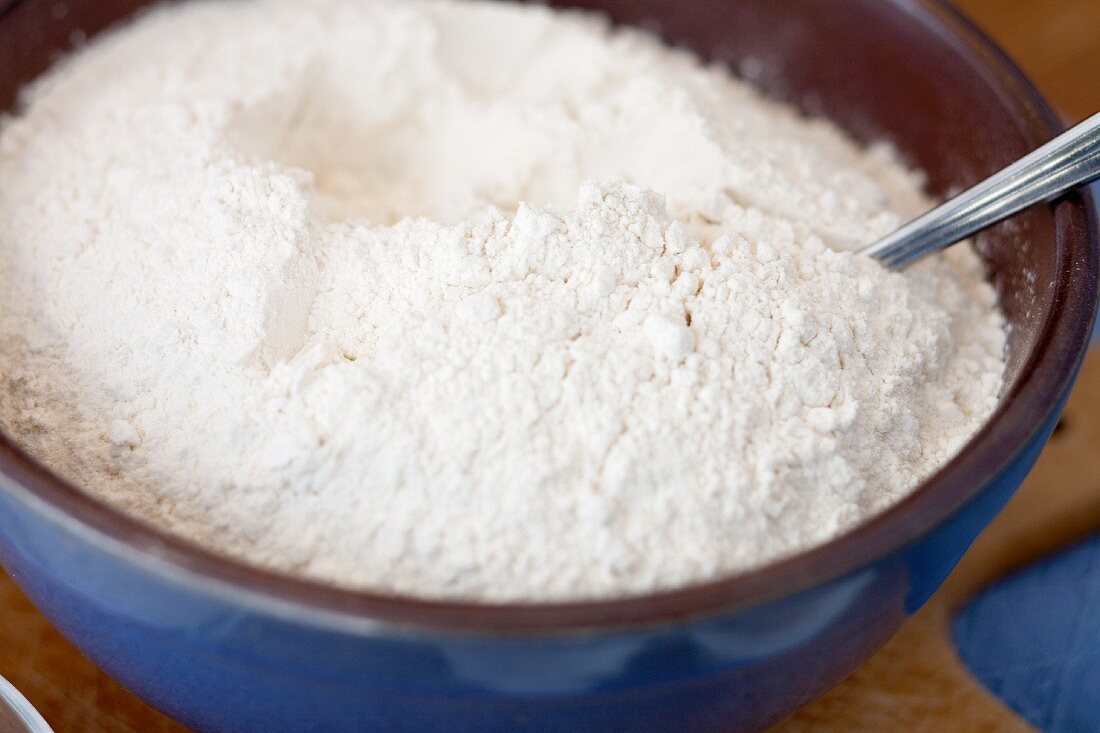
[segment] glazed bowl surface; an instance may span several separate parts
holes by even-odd
[[[0,561],[40,609],[95,662],[161,710],[202,731],[431,731],[558,730],[754,731],[784,716],[837,682],[874,651],[937,587],[971,541],[1019,485],[1052,429],[1084,353],[1096,307],[1098,269],[1096,215],[1087,192],[1030,211],[982,236],[978,244],[1010,325],[1008,367],[1002,400],[992,418],[957,457],[896,506],[823,546],[757,570],[684,589],[610,601],[538,605],[435,602],[338,589],[257,569],[217,555],[127,517],[59,479],[0,435]],[[551,4],[599,10],[624,23],[639,25],[743,73],[772,94],[836,122],[862,141],[886,140],[928,174],[929,190],[941,195],[976,182],[1050,138],[1059,128],[1046,104],[1003,54],[952,9],[937,0],[585,0]],[[143,0],[0,0],[0,109],[12,109],[18,90],[72,45],[138,10]]]

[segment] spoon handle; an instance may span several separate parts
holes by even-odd
[[[897,270],[924,256],[968,237],[1032,205],[1053,199],[1073,188],[1100,178],[1100,114],[1095,114],[1001,171],[912,221],[860,251],[879,260],[887,268]]]

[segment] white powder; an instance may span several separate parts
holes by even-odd
[[[900,498],[958,449],[994,407],[1002,376],[1003,327],[975,255],[963,247],[896,275],[850,253],[928,205],[918,181],[883,149],[861,150],[826,122],[806,120],[727,75],[638,33],[612,32],[597,19],[505,4],[312,0],[201,2],[158,12],[84,51],[33,87],[23,114],[5,121],[0,139],[0,425],[51,467],[122,508],[202,544],[262,565],[346,585],[436,597],[555,599],[616,595],[674,586],[748,568],[823,542]]]

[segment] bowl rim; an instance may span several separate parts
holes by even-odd
[[[765,602],[834,580],[895,552],[935,527],[976,495],[1047,426],[1073,380],[1088,345],[1098,294],[1097,220],[1091,192],[1084,190],[1053,204],[1057,256],[1051,308],[1017,380],[982,427],[952,459],[899,502],[820,546],[760,567],[692,585],[620,598],[543,603],[527,602],[494,603],[429,599],[338,587],[261,568],[209,550],[120,511],[53,474],[0,432],[0,488],[126,561],[141,564],[176,581],[269,612],[289,612],[300,622],[326,624],[336,619],[369,626],[412,627],[443,632],[558,633],[597,628],[644,626],[710,616]],[[889,0],[894,6],[918,19],[926,28],[975,61],[975,68],[998,93],[1028,139],[1037,145],[1062,129],[1042,96],[1000,48],[946,0]]]
[[[0,675],[0,706],[6,707],[24,725],[26,733],[53,733],[52,729],[42,716],[22,693],[9,681]]]

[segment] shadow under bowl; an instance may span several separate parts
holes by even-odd
[[[1053,427],[1086,347],[1097,299],[1097,231],[1093,206],[1085,192],[1027,212],[978,240],[1011,328],[1005,389],[995,414],[959,455],[899,504],[822,547],[750,572],[685,589],[611,601],[538,605],[435,602],[345,590],[263,571],[214,554],[123,515],[54,476],[0,435],[0,560],[36,605],[97,664],[168,715],[204,731],[452,731],[539,730],[745,731],[773,723],[837,682],[874,651],[936,588],[972,540],[1020,484]],[[888,140],[928,174],[931,191],[940,194],[972,184],[1050,138],[1059,127],[1043,100],[1001,52],[948,6],[936,0],[609,0],[554,4],[595,8],[743,72],[772,94],[836,122],[862,141]],[[141,0],[0,0],[0,108],[11,108],[17,91],[77,39],[90,36],[144,4]]]

